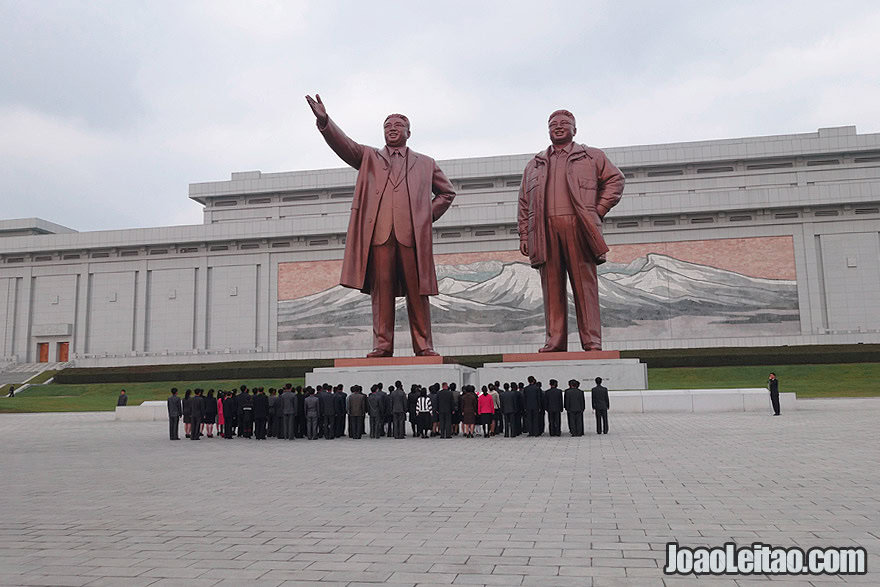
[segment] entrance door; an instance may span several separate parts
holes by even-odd
[[[49,343],[38,343],[38,352],[39,362],[43,363],[48,362],[49,350]]]
[[[57,345],[57,362],[67,362],[69,357],[69,342],[58,342]]]

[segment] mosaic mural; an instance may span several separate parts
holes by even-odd
[[[800,329],[793,242],[786,236],[612,246],[608,262],[598,268],[604,346],[612,349],[614,340],[757,336],[799,333]],[[436,348],[543,344],[543,313],[540,277],[517,251],[435,255],[440,294],[430,298]],[[369,349],[371,345],[371,313],[369,296],[337,284],[342,261],[324,261],[278,264],[278,344],[281,351]],[[398,298],[396,344],[401,351],[410,349],[404,298]],[[574,306],[570,300],[570,348],[577,349]]]

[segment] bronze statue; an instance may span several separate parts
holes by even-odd
[[[605,255],[609,250],[602,235],[602,219],[621,197],[624,186],[624,176],[606,157],[601,150],[572,142],[576,132],[575,117],[565,109],[551,113],[548,124],[551,146],[537,154],[526,166],[519,194],[518,223],[520,250],[540,272],[545,310],[546,342],[539,352],[561,352],[567,350],[567,314],[566,273],[572,286],[581,345],[584,350],[601,350],[601,327],[598,292],[597,265],[605,262]]]
[[[352,141],[329,117],[318,94],[305,97],[315,116],[318,128],[328,144],[339,157],[358,172],[347,235],[340,284],[371,294],[373,321],[373,349],[366,357],[393,357],[395,297],[405,296],[414,353],[418,356],[436,356],[432,342],[429,296],[439,294],[432,249],[432,225],[450,206],[455,196],[454,187],[433,159],[406,147],[411,132],[408,118],[401,114],[391,114],[384,121],[385,147],[379,149]]]

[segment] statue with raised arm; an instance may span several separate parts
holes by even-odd
[[[566,276],[571,284],[581,345],[584,350],[601,350],[601,325],[598,291],[597,265],[603,263],[608,249],[602,234],[602,220],[611,208],[620,201],[624,186],[624,176],[601,150],[573,142],[576,131],[575,117],[568,110],[557,110],[551,114],[548,123],[551,145],[528,162],[523,175],[518,202],[518,227],[521,253],[528,257],[532,266],[539,269],[545,310],[546,340],[539,352],[562,352],[568,349]]]
[[[373,349],[366,357],[391,357],[394,351],[395,298],[405,296],[414,353],[418,356],[436,356],[432,341],[429,296],[439,294],[433,255],[432,224],[449,208],[455,196],[454,187],[433,159],[408,148],[406,144],[411,134],[409,119],[401,114],[390,114],[384,121],[385,147],[377,148],[359,144],[348,137],[329,117],[320,96],[316,94],[315,98],[305,97],[316,118],[317,127],[332,150],[344,161],[358,171],[347,235],[340,284],[370,294],[372,303],[373,327]]]

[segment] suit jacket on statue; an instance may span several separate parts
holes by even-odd
[[[366,277],[368,260],[381,197],[389,179],[391,167],[386,150],[359,144],[348,137],[329,117],[326,126],[319,129],[328,144],[340,158],[358,171],[346,241],[340,284],[369,293],[370,284]],[[409,199],[418,271],[420,295],[438,295],[438,287],[433,257],[431,224],[447,210],[455,196],[454,187],[432,158],[408,149],[405,182]],[[401,283],[397,294],[403,296]]]
[[[601,150],[574,142],[566,163],[566,178],[574,210],[584,229],[591,251],[584,251],[595,258],[609,250],[602,237],[601,220],[605,215],[620,199],[624,186],[624,175],[606,157]],[[545,198],[548,181],[549,149],[538,153],[526,166],[520,188],[518,210],[518,229],[520,241],[527,241],[530,264],[537,268],[546,262],[546,221]]]

